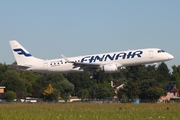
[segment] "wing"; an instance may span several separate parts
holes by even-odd
[[[80,71],[82,69],[86,71],[91,70],[95,70],[100,69],[101,64],[87,63],[79,63],[75,62],[73,63],[74,67],[72,68],[75,68],[80,67]]]
[[[31,67],[27,66],[24,66],[13,64],[8,66],[12,69],[21,70],[25,70]]]
[[[74,67],[72,68],[76,68],[79,67],[81,71],[82,70],[87,71],[92,70],[96,70],[100,69],[101,64],[93,63],[81,63],[68,60],[69,59],[64,56],[65,55],[60,55],[64,58],[65,61],[69,63],[73,63]]]

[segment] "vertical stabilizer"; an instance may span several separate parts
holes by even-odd
[[[22,65],[29,64],[40,61],[44,61],[42,59],[36,58],[31,55],[28,51],[15,40],[12,40],[11,42],[10,40],[10,44],[15,58],[18,65]]]

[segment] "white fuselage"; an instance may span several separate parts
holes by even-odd
[[[102,66],[109,64],[117,64],[115,65],[119,68],[125,66],[131,66],[143,64],[147,64],[161,62],[167,61],[173,59],[174,57],[170,54],[160,49],[156,48],[148,48],[148,49],[128,50],[129,51],[114,52],[110,53],[98,54],[89,55],[76,57],[71,57],[67,59],[76,63],[80,63],[84,64],[87,63],[87,66],[93,64],[100,64],[100,68],[102,68]],[[27,65],[31,67],[25,70],[28,70],[36,72],[44,72],[42,73],[51,72],[63,73],[74,72],[81,72],[85,70],[78,67],[74,67],[74,63],[68,62],[63,58],[61,58],[59,59],[46,60],[42,61],[34,62],[30,64]]]

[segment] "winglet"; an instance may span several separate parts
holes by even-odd
[[[70,63],[74,63],[74,61],[71,61],[66,57],[62,54],[61,55],[66,62]]]

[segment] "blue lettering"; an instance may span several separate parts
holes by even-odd
[[[97,54],[97,56],[92,56],[90,60],[90,63],[95,62],[97,61],[95,60],[103,61],[105,55],[104,55],[101,57],[100,58]],[[95,58],[94,59],[94,57],[95,57]]]
[[[119,53],[118,55],[117,53],[115,60],[118,60],[119,57],[122,57],[122,59],[125,59],[126,55],[126,53]]]
[[[105,55],[104,54],[101,58],[98,56],[95,57],[94,62],[97,60],[102,61]]]
[[[93,55],[90,59],[89,63],[92,63],[93,59],[94,61],[94,57]]]
[[[115,54],[112,56],[111,56],[108,54],[107,54],[104,61],[106,61],[108,57],[110,60],[114,60],[114,58],[116,54]]]
[[[116,53],[111,56],[112,55],[108,54],[100,56],[96,55],[97,56],[86,56],[83,58],[81,60],[82,64],[84,61],[90,62],[88,63],[96,62],[97,60],[101,62],[102,61],[112,60],[110,61],[114,60],[118,60],[119,58],[124,59],[134,58],[135,56],[140,57],[141,57],[141,56],[143,53],[143,51],[136,51],[134,52],[130,52],[126,53],[124,52],[117,54]]]
[[[85,60],[86,61],[88,60],[85,58],[90,58],[92,56],[87,56],[81,59],[82,64]]]
[[[141,54],[144,52],[140,51],[135,51],[137,52],[134,52],[131,58],[134,58],[136,56],[141,57]]]
[[[132,56],[132,52],[129,52],[127,55],[127,59],[128,59]]]

